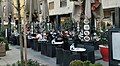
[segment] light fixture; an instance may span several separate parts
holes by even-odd
[[[84,25],[84,30],[90,30],[90,26],[88,25]]]
[[[84,35],[90,35],[90,32],[88,31],[84,31]]]
[[[89,40],[90,42],[90,37],[89,36],[85,36],[84,39],[84,41],[88,42]]]

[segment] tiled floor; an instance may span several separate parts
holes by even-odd
[[[57,66],[56,63],[56,58],[52,58],[42,55],[41,56],[41,52],[37,52],[33,50],[30,48],[28,48],[27,51],[28,59],[31,59],[36,60],[40,63],[45,64],[51,66]],[[0,57],[1,58],[0,61],[0,65],[2,66],[3,65],[15,63],[16,61],[20,60],[20,51],[19,46],[10,46],[11,50],[7,51],[7,52],[6,56],[2,57]],[[103,64],[103,66],[108,66],[108,62],[105,62],[101,60],[97,60],[99,61],[96,61],[96,63],[99,62]],[[95,51],[95,55],[99,57],[101,57],[101,56],[99,52],[100,51]]]

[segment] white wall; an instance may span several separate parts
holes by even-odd
[[[120,7],[120,0],[102,0],[103,7],[104,9],[109,8]]]
[[[49,9],[49,14],[52,15],[67,14],[70,13],[74,12],[73,11],[73,7],[74,3],[69,1],[70,0],[67,0],[67,6],[65,7],[61,7],[60,9],[60,0],[52,0],[48,0],[48,5],[49,3],[49,2],[53,2],[54,1],[54,9],[50,10]]]

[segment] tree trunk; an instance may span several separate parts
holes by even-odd
[[[26,1],[24,0],[24,41],[25,53],[24,52],[25,56],[25,66],[27,66],[27,47],[26,34],[26,23],[27,25],[26,13],[25,9],[27,8],[25,8],[26,4],[25,6]]]
[[[19,34],[20,46],[21,59],[21,66],[23,66],[23,60],[24,62],[23,55],[23,45],[22,41],[21,28],[21,21],[20,8],[20,0],[17,0],[18,9],[17,7],[18,15],[18,26]]]

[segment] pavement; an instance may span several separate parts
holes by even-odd
[[[109,66],[109,62],[104,61],[103,62],[102,57],[99,51],[99,50],[96,50],[95,53],[95,58],[98,59],[100,60],[95,60],[97,61],[94,63],[100,63],[104,66]],[[99,59],[99,58],[100,58],[101,59]]]
[[[11,46],[10,44],[10,49],[12,49],[6,52],[6,56],[2,57],[0,57],[0,66],[4,66],[8,64],[12,64],[19,60],[20,60],[20,47],[18,46]],[[55,57],[53,58],[48,57],[43,55],[41,55],[41,52],[37,52],[33,50],[30,48],[28,48],[27,51],[27,55],[28,57],[26,58],[36,60],[37,62],[50,66],[58,66],[56,63],[56,58]],[[108,62],[102,61],[102,58],[101,60],[97,60],[96,63],[100,63],[104,66],[108,66]],[[101,56],[99,50],[97,50],[96,52],[95,50],[95,55],[97,58],[101,58]]]

